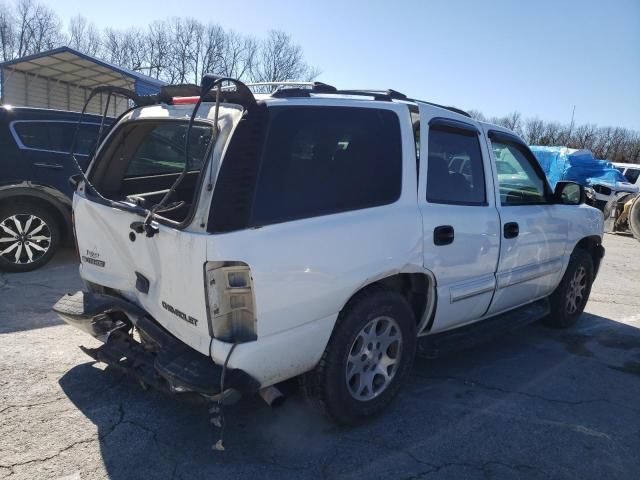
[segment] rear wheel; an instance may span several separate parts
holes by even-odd
[[[585,250],[578,248],[572,254],[566,270],[561,282],[550,297],[551,307],[551,314],[543,320],[545,324],[558,328],[566,328],[575,324],[585,307],[589,297],[594,274],[593,260],[590,254]]]
[[[49,261],[59,247],[60,239],[60,229],[55,217],[50,211],[43,207],[26,202],[19,201],[0,208],[0,270],[12,272],[22,272],[37,269]]]
[[[410,372],[415,354],[416,340],[415,319],[412,311],[405,299],[398,293],[378,288],[374,288],[361,294],[350,303],[341,314],[321,360],[314,370],[304,375],[303,382],[304,392],[312,404],[341,424],[354,424],[384,409],[391,401]]]

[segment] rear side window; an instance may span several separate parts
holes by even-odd
[[[402,160],[400,127],[397,115],[393,111],[378,109],[338,107],[288,107],[273,108],[255,196],[252,219],[253,225],[263,225],[383,205],[395,202],[399,198],[401,190]]]
[[[178,173],[184,169],[185,159],[185,139],[187,127],[186,123],[167,122],[158,124],[144,123],[139,124],[138,128],[143,136],[130,161],[125,174],[125,178],[132,177]],[[200,125],[194,125],[191,130],[190,147],[190,158],[189,171],[196,171],[201,169],[207,149],[212,137],[212,130],[210,126]]]
[[[13,126],[18,137],[23,146],[28,149],[34,149],[60,153],[68,153],[71,148],[77,126],[76,122],[18,121]],[[93,149],[96,143],[99,130],[99,125],[91,124],[81,124],[76,144],[75,153],[85,155],[89,154]]]
[[[477,133],[435,127],[431,127],[429,131],[428,144],[427,185],[427,201],[434,203],[458,204],[467,205],[486,205],[485,186],[485,181],[481,150]]]

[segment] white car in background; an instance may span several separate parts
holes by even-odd
[[[640,190],[640,186],[637,184],[633,184],[629,182],[622,182],[620,181],[613,183],[600,180],[593,181],[590,187],[594,193],[595,201],[594,206],[603,211],[608,202],[619,194],[625,193],[632,194],[638,193]]]
[[[627,179],[630,183],[640,187],[640,164],[620,163],[612,163]]]

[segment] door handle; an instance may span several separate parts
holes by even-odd
[[[33,164],[34,166],[42,168],[54,169],[58,170],[63,168],[63,164],[51,163],[42,163],[38,162]]]
[[[503,228],[504,238],[509,239],[517,237],[519,234],[519,226],[517,222],[507,222],[509,223],[505,223]]]
[[[433,238],[434,244],[439,246],[451,244],[454,240],[454,230],[453,226],[449,225],[443,225],[435,228],[433,234]]]

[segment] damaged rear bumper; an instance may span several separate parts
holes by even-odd
[[[224,373],[224,385],[222,385],[223,367],[180,341],[164,329],[141,308],[119,297],[87,292],[78,292],[73,295],[65,295],[52,307],[62,320],[104,342],[99,348],[82,348],[83,351],[96,360],[107,364],[134,377],[139,383],[172,393],[194,392],[213,399],[225,398],[238,392],[244,395],[250,395],[258,392],[260,385],[258,381],[242,370],[229,368]],[[140,342],[132,333],[136,327]]]

